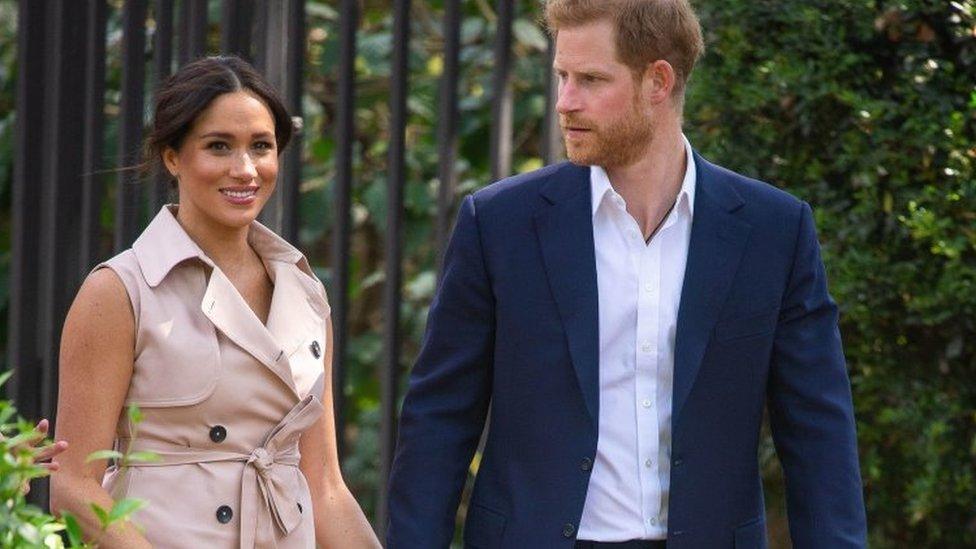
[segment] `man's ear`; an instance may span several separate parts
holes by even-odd
[[[656,60],[648,65],[643,74],[642,83],[642,91],[646,99],[652,104],[656,105],[669,100],[676,83],[676,73],[672,65],[668,62],[664,60]]]

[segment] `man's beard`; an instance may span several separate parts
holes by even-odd
[[[569,160],[580,165],[594,165],[606,168],[612,168],[629,165],[636,161],[649,145],[654,135],[653,123],[636,106],[631,112],[617,120],[602,125],[597,122],[567,115],[560,120],[562,128],[571,127],[587,128],[590,130],[581,141],[574,145],[564,136],[564,141]]]

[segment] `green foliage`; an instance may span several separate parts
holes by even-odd
[[[842,309],[842,330],[853,383],[872,547],[959,547],[976,545],[976,346],[972,337],[976,320],[976,96],[976,2],[887,1],[727,0],[697,2],[709,49],[690,86],[685,125],[692,142],[713,160],[791,191],[814,205],[832,292]]]
[[[59,519],[28,503],[24,488],[31,480],[49,475],[48,471],[34,462],[39,453],[51,443],[32,424],[17,416],[16,408],[8,401],[0,399],[0,547],[7,549],[64,548],[95,549],[98,542],[86,541],[77,517],[67,512]],[[147,505],[147,501],[131,498],[118,499],[108,510],[94,504],[89,505],[98,520],[100,532],[105,532],[111,527],[129,522],[134,513]],[[122,453],[111,451],[97,451],[87,456],[87,462],[102,459],[118,459],[122,464],[144,461],[158,461],[160,456],[147,452]],[[129,410],[129,418],[141,420],[141,412],[133,405]],[[0,387],[10,377],[11,372],[0,374]]]
[[[355,134],[341,137],[352,141],[355,153],[352,220],[354,224],[349,292],[350,341],[345,364],[347,405],[345,438],[349,443],[343,464],[348,484],[369,514],[374,515],[378,485],[380,396],[378,369],[383,362],[381,301],[384,282],[383,242],[392,236],[386,227],[387,149],[390,134],[389,83],[392,46],[392,11],[387,3],[365,2],[358,36],[356,65]],[[410,62],[404,201],[402,329],[406,339],[401,350],[404,383],[412,359],[417,353],[436,279],[434,221],[437,207],[439,153],[436,132],[439,85],[443,68],[442,1],[413,2]],[[336,115],[337,64],[339,58],[338,13],[323,2],[308,2],[306,10],[309,30],[307,43],[305,117],[305,157],[301,211],[301,243],[315,265],[331,265],[331,240],[335,140],[333,122]],[[491,130],[492,72],[494,65],[494,2],[462,2],[461,73],[459,87],[459,154],[455,166],[458,184],[454,200],[489,182],[489,138]],[[545,109],[544,93],[547,39],[537,25],[536,1],[520,1],[519,16],[514,28],[514,96],[526,98],[517,102],[514,110],[515,168],[526,170],[541,167],[538,138]],[[326,268],[318,270],[332,295],[338,293]]]

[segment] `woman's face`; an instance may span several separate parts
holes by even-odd
[[[163,154],[164,163],[171,174],[177,177],[181,219],[193,223],[235,229],[245,227],[256,218],[275,188],[278,166],[278,153],[276,144],[274,119],[270,111],[258,97],[246,90],[219,95],[197,118],[178,150],[167,148]]]

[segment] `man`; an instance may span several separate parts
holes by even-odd
[[[809,206],[781,191],[713,165],[694,153],[680,130],[685,83],[703,48],[699,24],[687,0],[549,0],[546,19],[556,39],[555,70],[559,77],[558,111],[570,162],[498,182],[464,200],[446,258],[443,280],[431,308],[426,335],[403,407],[398,448],[390,482],[389,548],[439,548],[449,546],[462,487],[487,416],[490,425],[466,519],[465,545],[483,548],[757,548],[766,546],[763,498],[757,452],[764,407],[768,407],[774,439],[785,472],[791,536],[796,548],[864,547],[866,532],[850,390],[837,325],[837,308],[829,296]]]

